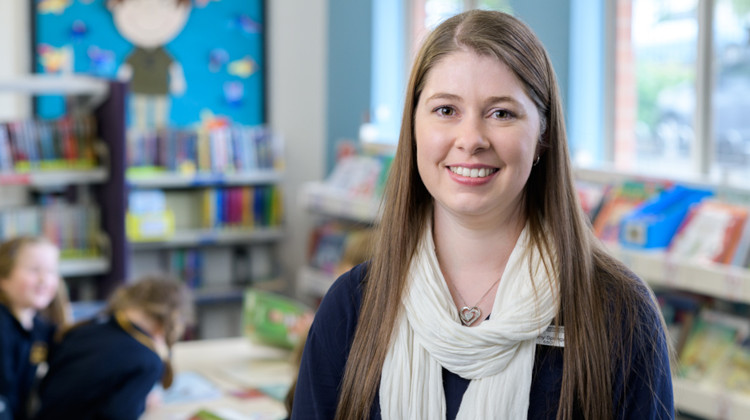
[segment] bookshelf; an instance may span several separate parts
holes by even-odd
[[[298,200],[301,206],[309,212],[318,216],[324,221],[336,220],[354,229],[373,226],[380,218],[380,201],[379,197],[352,194],[323,181],[306,183],[301,190]],[[313,300],[321,298],[336,279],[335,274],[327,270],[308,264],[298,270],[296,278],[296,291],[305,300]]]
[[[750,270],[739,267],[715,263],[702,263],[673,257],[662,250],[656,251],[642,251],[624,248],[610,243],[608,247],[612,254],[624,263],[643,279],[653,286],[660,286],[682,290],[734,302],[750,304]]]
[[[87,76],[30,74],[0,81],[0,94],[11,93],[32,97],[43,95],[61,95],[66,98],[67,114],[58,121],[27,120],[23,121],[5,121],[9,135],[16,125],[32,132],[14,132],[14,141],[26,141],[26,147],[38,147],[42,154],[26,156],[24,161],[18,160],[19,155],[12,155],[10,166],[7,153],[4,167],[0,172],[0,184],[3,188],[4,198],[0,213],[11,225],[15,216],[27,216],[37,213],[58,217],[60,212],[77,206],[88,208],[96,213],[86,213],[96,223],[89,247],[96,248],[94,253],[72,252],[60,243],[64,255],[60,265],[61,275],[66,279],[74,301],[104,299],[125,277],[126,258],[123,216],[125,203],[122,150],[124,142],[126,86],[121,83]],[[64,137],[53,137],[53,143],[43,143],[42,132],[48,124],[62,136],[74,130],[78,145],[77,152],[67,151],[50,156],[49,147],[61,148],[57,142]],[[35,201],[39,195],[73,196],[74,204],[62,206]],[[95,123],[82,131],[80,115],[93,115]],[[29,231],[12,231],[5,234],[32,233],[38,228],[28,225]],[[82,132],[90,134],[91,144],[82,143]],[[90,149],[92,154],[91,159],[75,153],[83,153]],[[61,215],[64,226],[72,223]],[[51,239],[58,241],[65,236]]]
[[[143,144],[131,143],[126,182],[129,195],[129,234],[130,268],[134,276],[155,272],[169,272],[186,281],[193,291],[197,312],[196,337],[202,339],[241,335],[240,321],[244,290],[249,286],[280,292],[286,291],[286,282],[281,278],[277,245],[285,237],[280,187],[283,182],[281,155],[274,136],[248,127],[239,128],[220,121],[211,129],[195,128],[163,133],[145,140]],[[144,206],[150,209],[144,213],[139,208]],[[239,162],[242,156],[251,158]]]
[[[732,265],[698,260],[694,258],[680,257],[669,252],[665,248],[641,249],[610,242],[604,242],[611,253],[657,290],[687,292],[707,298],[714,298],[730,304],[750,305],[750,269]],[[676,410],[680,413],[706,418],[739,419],[750,418],[750,395],[727,389],[712,382],[698,381],[675,376],[673,380]],[[681,185],[713,191],[715,198],[736,203],[750,203],[750,188],[748,184],[708,177],[668,178],[641,173],[637,174],[605,168],[592,169],[577,169],[575,179],[589,183],[617,185],[627,181],[654,182],[666,185]]]

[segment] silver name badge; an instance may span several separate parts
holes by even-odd
[[[557,327],[554,325],[549,325],[547,329],[538,336],[536,340],[536,344],[541,345],[559,347],[564,347],[564,326]]]

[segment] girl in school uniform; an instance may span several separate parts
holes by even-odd
[[[149,276],[119,288],[112,297],[107,308],[101,316],[73,327],[65,333],[49,363],[49,370],[40,387],[40,409],[36,420],[71,418],[80,419],[137,419],[145,410],[147,397],[159,378],[166,389],[171,385],[172,375],[169,359],[170,349],[183,333],[185,325],[192,315],[191,299],[185,286],[176,280],[159,276]]]
[[[66,323],[69,318],[69,308],[67,294],[59,275],[59,249],[44,237],[21,236],[0,243],[0,419],[10,419],[21,420],[29,418],[32,390],[36,380],[38,366],[46,361],[57,327]]]

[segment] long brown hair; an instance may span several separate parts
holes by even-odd
[[[367,419],[379,386],[381,371],[398,314],[407,271],[433,202],[418,173],[413,125],[414,113],[428,73],[439,60],[458,49],[468,49],[481,55],[495,57],[509,67],[522,83],[528,96],[534,101],[541,117],[540,160],[531,173],[524,192],[524,207],[532,243],[542,250],[554,249],[560,285],[560,310],[556,322],[565,326],[564,364],[558,419],[571,419],[578,405],[587,419],[610,419],[614,413],[612,383],[615,372],[628,372],[628,366],[615,366],[614,360],[627,361],[639,328],[642,310],[658,311],[652,301],[644,298],[642,283],[628,275],[628,271],[605,252],[593,235],[578,202],[569,158],[561,100],[553,67],[544,47],[531,30],[518,19],[500,12],[473,10],[450,18],[437,27],[426,39],[413,65],[406,96],[399,141],[386,188],[377,244],[363,289],[364,296],[359,320],[344,374],[336,420]],[[624,334],[608,326],[623,326]]]
[[[0,243],[0,282],[8,278],[16,267],[18,256],[25,247],[37,245],[43,245],[58,248],[53,242],[42,236],[35,236],[24,235],[17,236]],[[41,311],[42,316],[59,327],[64,327],[70,323],[72,319],[69,299],[66,285],[63,279],[60,278],[56,294],[48,307]],[[0,288],[0,302],[8,306],[10,303],[4,292]]]

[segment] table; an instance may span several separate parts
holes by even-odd
[[[178,342],[173,349],[173,365],[175,372],[175,382],[169,390],[163,392],[161,403],[146,410],[140,420],[187,420],[202,408],[227,419],[275,420],[286,417],[286,411],[282,402],[260,391],[284,395],[290,383],[295,370],[290,363],[290,351],[254,344],[246,337]]]

